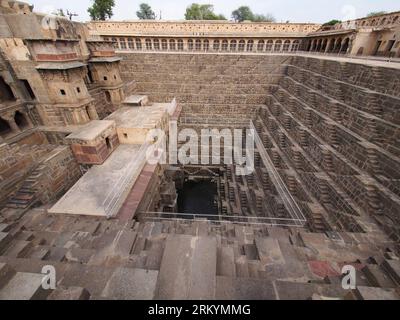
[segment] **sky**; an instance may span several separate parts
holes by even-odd
[[[232,11],[242,5],[246,5],[250,7],[254,13],[263,14],[270,13],[276,18],[277,22],[303,22],[324,23],[333,19],[345,21],[366,16],[369,12],[384,11],[390,12],[395,11],[400,11],[400,0],[289,0],[211,0],[207,1],[185,0],[143,0],[139,1],[131,0],[115,0],[114,15],[112,20],[133,20],[137,19],[136,14],[140,3],[145,2],[149,4],[159,17],[161,10],[162,19],[167,20],[182,20],[187,7],[193,2],[204,4],[214,4],[214,12],[218,14],[223,13],[229,20]],[[60,7],[78,14],[73,20],[80,21],[86,21],[90,20],[89,16],[86,9],[91,6],[92,0],[71,0],[67,1],[55,0],[22,0],[34,4],[34,11],[38,12],[49,13]]]

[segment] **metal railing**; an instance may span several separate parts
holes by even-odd
[[[297,221],[290,218],[264,217],[246,216],[240,215],[226,215],[204,214],[182,213],[160,212],[141,212],[140,214],[142,220],[148,220],[159,221],[166,220],[202,222],[206,221],[207,222],[213,224],[230,223],[252,225],[261,225],[295,227],[303,228],[303,224],[296,223]]]
[[[251,127],[254,131],[255,143],[258,151],[264,164],[268,171],[270,177],[275,187],[282,200],[284,205],[292,219],[296,224],[298,223],[302,226],[307,221],[301,209],[298,205],[296,201],[292,196],[286,186],[284,182],[276,169],[268,153],[267,153],[255,127],[253,122],[251,122]]]

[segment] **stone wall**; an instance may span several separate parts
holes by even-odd
[[[193,128],[197,131],[204,127],[247,127],[242,121],[252,119],[263,142],[264,147],[287,188],[302,209],[311,230],[337,230],[351,232],[366,232],[370,223],[379,224],[394,239],[399,239],[400,234],[398,228],[400,207],[399,178],[399,143],[400,70],[383,68],[360,63],[339,62],[333,59],[322,59],[305,57],[165,54],[136,53],[124,55],[122,74],[125,81],[136,79],[136,93],[149,95],[152,101],[170,101],[174,96],[183,108],[179,122],[181,128]],[[226,202],[231,204],[221,205],[222,212],[248,215],[286,216],[285,208],[256,153],[257,173],[247,181],[224,177]],[[259,192],[249,192],[253,188]]]
[[[60,197],[79,179],[82,174],[73,154],[69,146],[60,146],[51,152],[46,159],[41,162],[40,177],[38,179],[37,192],[38,192],[37,196],[41,203],[45,204]]]

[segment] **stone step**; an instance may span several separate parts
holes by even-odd
[[[215,237],[195,237],[188,235],[181,235],[169,234],[167,239],[160,270],[156,294],[156,299],[214,299],[215,295],[215,287],[217,248]]]
[[[22,258],[25,257],[25,256],[32,246],[32,244],[30,241],[18,240],[12,240],[8,248],[4,253],[3,251],[3,255],[10,257],[18,258]]]
[[[0,300],[44,300],[50,294],[52,290],[47,290],[43,289],[42,284],[43,274],[31,273],[17,272],[14,276],[0,291]]]
[[[12,237],[10,233],[4,232],[0,232],[0,253],[3,252],[8,245],[12,239]]]
[[[400,261],[398,260],[389,260],[385,259],[381,265],[382,267],[396,284],[400,286]]]
[[[159,270],[160,268],[164,250],[165,246],[165,238],[163,237],[159,239],[161,240],[155,240],[153,239],[148,241],[148,244],[149,248],[146,247],[147,258],[146,261],[146,269],[155,270]]]
[[[383,271],[381,267],[376,265],[366,265],[362,270],[370,284],[375,287],[390,288],[394,288],[397,286],[396,285],[387,274]]]
[[[111,298],[115,298],[119,300],[150,300],[154,298],[157,283],[158,271],[133,268],[117,268],[111,276],[101,294],[102,297]]]
[[[354,290],[353,290],[345,296],[346,301],[347,300],[399,300],[400,298],[399,294],[397,293],[395,289],[380,288],[372,287],[359,286]]]
[[[12,225],[4,223],[0,223],[0,232],[5,232],[3,233],[9,232],[12,226]]]
[[[255,240],[255,244],[260,261],[265,266],[273,264],[284,264],[285,262],[284,258],[282,254],[278,240],[271,238],[261,238],[257,237]]]
[[[58,284],[65,287],[81,287],[86,288],[89,293],[93,296],[100,296],[112,274],[114,273],[115,269],[110,267],[85,265],[74,263],[67,267],[69,268],[65,272],[63,276]]]
[[[246,256],[240,256],[240,257],[236,259],[235,263],[236,273],[237,277],[246,278],[250,277],[249,270],[248,261],[246,258]]]
[[[89,300],[91,297],[90,293],[84,288],[80,287],[73,287],[63,288],[57,287],[47,298],[47,300],[75,300],[73,301],[80,300]]]
[[[16,273],[14,269],[9,266],[8,264],[0,262],[0,290],[3,288]]]
[[[218,276],[222,276],[235,277],[236,273],[236,268],[233,248],[230,246],[220,246],[217,250],[217,274]]]
[[[216,276],[216,299],[219,300],[277,300],[274,288],[272,282],[264,279],[238,278],[222,276]]]
[[[333,285],[298,282],[291,281],[277,280],[275,283],[276,292],[280,300],[307,300],[312,298],[313,294],[318,294],[322,295],[326,297],[335,298],[343,298],[348,291],[343,289],[341,285]]]

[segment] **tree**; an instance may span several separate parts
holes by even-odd
[[[323,24],[323,26],[333,26],[337,24],[343,22],[340,20],[333,19],[335,20],[332,20]]]
[[[141,3],[139,7],[140,7],[140,10],[136,12],[136,14],[139,19],[143,19],[154,20],[156,17],[155,13],[149,5],[145,3]]]
[[[254,21],[254,15],[250,8],[247,6],[242,6],[232,12],[232,18],[237,22],[242,22],[246,20],[253,21]]]
[[[267,15],[259,14],[254,14],[254,19],[251,21],[258,22],[276,22],[276,21],[275,17],[271,14],[265,14]]]
[[[242,6],[232,12],[232,18],[237,22],[249,21],[256,22],[274,22],[276,21],[273,15],[271,14],[254,14],[251,9],[247,6]]]
[[[92,20],[106,20],[107,18],[111,18],[113,14],[113,8],[115,5],[115,1],[113,0],[93,0],[94,2],[92,6],[88,8],[88,12]]]
[[[221,14],[218,15],[214,13],[214,9],[213,5],[207,4],[201,5],[196,3],[192,3],[186,10],[185,17],[186,20],[226,20],[226,18]]]
[[[386,11],[380,11],[376,12],[372,12],[370,13],[365,17],[372,17],[381,15],[386,14]]]

